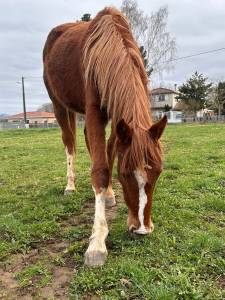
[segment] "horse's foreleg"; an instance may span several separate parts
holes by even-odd
[[[85,264],[89,266],[98,266],[103,265],[106,259],[107,255],[107,251],[105,243],[106,238],[108,234],[108,228],[105,213],[105,204],[107,191],[109,183],[109,172],[107,159],[106,155],[105,144],[105,128],[106,122],[99,109],[95,106],[90,106],[86,108],[86,140],[88,144],[89,149],[92,162],[92,171],[91,175],[92,179],[92,186],[95,193],[95,211],[94,224],[90,241],[89,246],[85,254]]]
[[[88,248],[85,254],[85,264],[89,266],[99,266],[103,265],[107,257],[107,249],[105,243],[108,233],[108,227],[105,215],[105,207],[106,193],[106,189],[104,188],[100,191],[97,193],[93,187],[95,194],[95,212],[94,223],[90,240]]]

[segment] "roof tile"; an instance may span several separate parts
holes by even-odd
[[[46,112],[40,112],[34,111],[36,112],[26,112],[26,117],[29,118],[55,118],[55,114],[54,113]],[[24,117],[24,113],[18,113],[20,114],[11,115],[13,116],[8,116],[7,119],[23,119]]]

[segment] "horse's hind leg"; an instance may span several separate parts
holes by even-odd
[[[67,185],[64,192],[65,195],[70,194],[75,190],[74,179],[75,181],[74,164],[74,160],[76,141],[76,116],[75,112],[73,112],[69,111],[57,102],[54,102],[54,109],[56,118],[61,128],[62,132],[62,139],[65,146],[66,155],[67,159]]]
[[[113,190],[112,187],[112,173],[115,156],[114,146],[115,144],[115,136],[112,131],[111,134],[108,140],[107,145],[107,157],[109,169],[109,183],[106,195],[107,196],[106,201],[106,205],[108,208],[112,207],[116,205],[115,195]]]
[[[73,134],[67,134],[69,133],[64,134],[63,132],[63,138],[66,149],[67,163],[67,185],[65,189],[64,194],[69,194],[75,191],[75,183],[74,185],[75,180],[74,165],[74,161],[76,142],[76,114],[73,112],[68,112],[69,123],[71,132]],[[66,140],[69,138],[69,141]]]

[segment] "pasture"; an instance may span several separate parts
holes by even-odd
[[[36,129],[0,132],[0,299],[168,299],[225,299],[225,277],[224,243],[225,231],[225,124],[212,124],[208,125],[190,125],[168,126],[163,137],[163,143],[165,151],[164,170],[158,182],[154,196],[153,209],[153,220],[155,227],[153,234],[149,237],[135,239],[128,234],[126,225],[127,209],[121,198],[121,190],[116,178],[116,167],[114,173],[114,186],[119,204],[107,213],[110,232],[107,239],[108,259],[103,267],[90,269],[83,266],[83,256],[87,246],[93,223],[94,211],[94,197],[90,182],[90,162],[84,141],[82,128],[78,129],[78,146],[76,162],[76,194],[64,197],[63,192],[66,182],[66,160],[59,129],[40,130]]]

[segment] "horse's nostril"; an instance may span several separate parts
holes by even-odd
[[[134,240],[143,238],[145,236],[144,234],[140,234],[136,231],[138,231],[137,226],[136,226],[132,224],[133,225],[130,225],[128,229],[129,229],[129,234],[132,239],[134,239]]]
[[[132,225],[129,226],[129,232],[133,232],[138,228],[132,224]]]

